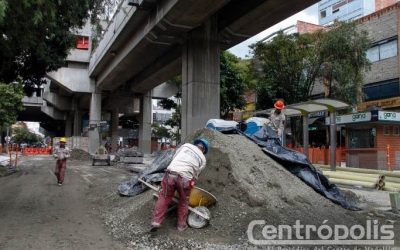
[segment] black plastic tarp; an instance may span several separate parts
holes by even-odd
[[[322,172],[315,168],[310,162],[305,155],[299,152],[283,147],[275,131],[271,128],[267,126],[264,126],[256,133],[250,136],[243,133],[242,134],[249,138],[260,146],[264,152],[284,167],[290,172],[295,175],[317,192],[346,209],[353,210],[361,210],[346,199],[346,197],[342,194],[337,186],[329,182],[328,178],[323,175]]]
[[[147,182],[152,183],[160,182],[164,175],[165,170],[171,162],[176,150],[170,150],[162,151],[155,159],[149,167],[145,168],[145,170],[141,172],[137,175],[135,175],[128,181],[121,183],[118,187],[118,191],[120,195],[127,196],[134,196],[139,194],[143,192],[148,189],[147,186],[143,185],[138,179],[142,179]]]

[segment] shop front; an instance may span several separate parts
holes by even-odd
[[[344,134],[346,149],[346,165],[350,167],[366,168],[371,169],[394,170],[400,170],[400,112],[395,112],[374,110],[372,111],[336,116],[336,122],[338,126],[339,133]]]

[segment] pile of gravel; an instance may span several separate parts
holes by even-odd
[[[91,157],[89,153],[83,150],[79,149],[72,149],[70,159],[75,160],[87,161],[91,160]]]
[[[127,243],[134,248],[138,248],[159,246],[163,248],[210,248],[245,248],[249,245],[246,233],[247,227],[252,220],[265,220],[268,225],[293,225],[298,219],[303,224],[321,225],[326,219],[330,225],[337,224],[353,225],[357,223],[356,218],[356,213],[346,210],[320,195],[265,154],[261,150],[255,143],[240,135],[226,135],[207,129],[202,129],[187,138],[186,142],[190,142],[199,137],[207,138],[210,143],[210,149],[207,155],[207,166],[200,176],[197,186],[209,191],[217,197],[218,201],[216,205],[210,208],[212,218],[208,227],[201,229],[189,229],[182,233],[178,233],[175,228],[176,220],[174,212],[170,214],[156,236],[151,237],[148,232],[151,215],[154,205],[153,192],[149,191],[131,198],[123,198],[116,195],[109,195],[103,201],[110,207],[103,213],[107,225],[111,230],[114,237]]]

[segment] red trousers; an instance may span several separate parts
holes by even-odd
[[[177,214],[178,220],[177,225],[178,229],[185,229],[187,226],[186,222],[188,214],[188,205],[190,193],[192,186],[193,182],[184,178],[179,175],[175,175],[168,173],[166,173],[161,183],[161,189],[159,192],[159,197],[155,205],[153,213],[151,225],[157,227],[161,225],[164,219],[169,205],[176,191],[178,192],[179,196],[179,201]]]
[[[66,159],[61,159],[63,160],[57,160],[56,164],[55,173],[56,176],[59,184],[60,183],[62,184],[64,182],[64,178],[66,169]]]

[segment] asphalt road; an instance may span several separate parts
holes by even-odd
[[[0,178],[0,249],[44,249],[121,249],[120,245],[112,239],[105,229],[100,218],[95,213],[95,204],[91,203],[86,194],[94,179],[90,180],[90,167],[86,167],[84,171],[77,166],[67,166],[67,172],[64,185],[60,187],[56,185],[56,178],[53,172],[55,162],[52,158],[31,158],[21,164],[21,171],[9,176]],[[93,169],[97,174],[102,173],[101,169]]]

